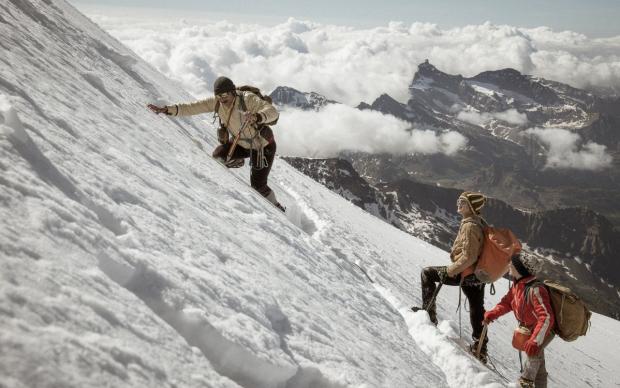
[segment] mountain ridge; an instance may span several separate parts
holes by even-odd
[[[384,93],[371,104],[361,102],[357,109],[369,109],[392,115],[410,123],[413,128],[431,129],[437,132],[448,130],[460,133],[467,139],[467,146],[454,155],[383,155],[348,152],[341,155],[353,163],[354,167],[373,184],[407,178],[414,173],[417,180],[427,183],[480,191],[504,200],[516,207],[549,210],[560,207],[587,207],[606,215],[616,227],[620,226],[620,145],[620,98],[597,97],[592,93],[553,81],[521,74],[513,68],[483,72],[471,78],[443,73],[428,62],[423,62],[409,86],[411,93],[408,103],[402,103]],[[568,144],[556,151],[557,144]],[[546,135],[557,137],[545,140]]]

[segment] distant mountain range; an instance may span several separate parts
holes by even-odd
[[[336,101],[330,100],[326,97],[316,92],[301,92],[291,87],[279,86],[270,95],[274,102],[280,105],[284,105],[302,109],[303,110],[318,110],[328,104],[337,103]]]
[[[428,62],[421,63],[409,87],[411,97],[407,103],[401,103],[384,93],[371,104],[359,103],[358,109],[370,109],[393,115],[410,123],[413,128],[434,130],[438,132],[449,130],[458,132],[467,138],[467,146],[455,155],[442,155],[409,154],[404,155],[352,153],[342,154],[369,183],[375,184],[413,178],[418,182],[481,191],[520,208],[552,210],[561,207],[585,207],[606,215],[617,227],[620,223],[620,98],[603,97],[556,82],[522,74],[512,69],[484,72],[471,78],[443,73]],[[605,152],[611,163],[601,169],[547,168],[550,143],[545,143],[527,128],[562,128],[580,137],[578,144],[594,143],[606,147]],[[303,93],[290,88],[279,87],[272,93],[275,103],[317,110],[334,101],[315,93]]]

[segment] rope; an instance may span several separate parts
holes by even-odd
[[[264,154],[264,147],[260,143],[260,127],[256,126],[255,129],[254,135],[247,139],[250,143],[250,157],[251,161],[252,169],[257,170],[261,170],[269,166],[267,159]],[[247,112],[247,108],[242,94],[240,94],[240,105],[243,112]],[[255,149],[255,141],[258,136],[259,147]],[[255,152],[256,163],[254,163],[253,157]],[[241,135],[241,132],[245,130],[243,129],[239,131]],[[258,95],[262,97],[259,91]]]
[[[258,165],[254,167],[256,170],[260,170],[265,168],[269,166],[269,164],[265,155],[264,154],[264,147],[259,147],[256,152],[256,157],[257,163]],[[251,152],[252,152],[254,144],[254,140],[259,134],[259,130],[258,132],[257,130],[255,135],[252,139]]]
[[[505,381],[509,383],[510,383],[510,380],[507,378],[501,373],[499,371],[493,362],[491,358],[487,355],[487,359],[490,364],[491,364],[492,368],[493,371],[498,375]]]

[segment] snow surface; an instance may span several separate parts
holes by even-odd
[[[438,296],[440,325],[433,328],[425,313],[410,313],[409,306],[420,303],[419,272],[423,266],[446,264],[448,254],[371,216],[277,159],[270,183],[287,209],[286,217],[247,186],[248,169],[227,170],[207,155],[216,144],[213,130],[199,120],[158,117],[145,108],[146,103],[188,101],[190,96],[61,0],[1,3],[0,42],[6,52],[0,59],[0,290],[0,387],[502,387],[505,381],[467,355],[458,344],[457,288],[446,287]],[[612,345],[619,341],[618,321],[594,314],[590,334],[574,343],[552,342],[547,358],[551,386],[620,386],[615,369],[620,358]],[[490,356],[500,372],[514,382],[518,374],[517,354],[510,346],[510,335],[516,321],[507,315],[491,327]],[[355,263],[367,269],[374,283],[370,282]],[[469,335],[468,323],[463,323],[463,338]],[[489,297],[488,306],[499,299],[500,294]]]

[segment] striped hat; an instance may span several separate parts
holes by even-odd
[[[521,254],[513,256],[511,260],[515,268],[522,276],[527,277],[525,276],[535,275],[541,271],[543,265],[542,261],[533,255],[521,252]]]
[[[459,198],[465,199],[468,203],[471,209],[475,214],[479,214],[481,209],[486,202],[486,198],[483,194],[466,191],[461,194]]]

